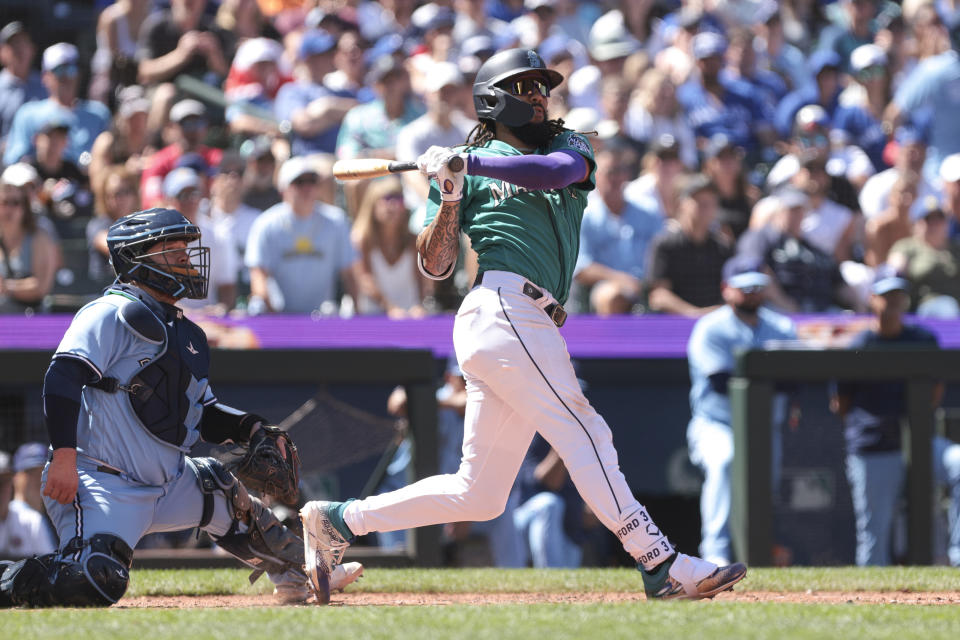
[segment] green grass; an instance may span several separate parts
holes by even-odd
[[[805,639],[840,638],[956,640],[960,626],[960,607],[944,606],[760,603],[721,601],[695,602],[627,602],[620,604],[556,604],[477,606],[462,605],[393,607],[357,606],[169,610],[153,609],[59,610],[0,610],[0,638],[47,638],[141,640],[165,639],[190,640],[256,638],[266,640],[321,638],[335,640],[413,638],[417,640],[449,639],[564,638],[595,640],[610,638],[668,638]],[[384,592],[548,592],[637,591],[643,589],[635,570],[538,571],[530,570],[400,570],[372,569],[353,590]],[[813,591],[960,591],[960,573],[957,569],[927,568],[856,569],[852,568],[802,568],[794,569],[751,569],[743,590]],[[267,593],[272,588],[266,578],[251,586],[242,570],[166,571],[135,571],[128,596],[155,594]]]
[[[640,592],[643,588],[639,573],[632,569],[526,570],[480,569],[372,569],[359,582],[349,588],[353,591],[449,593],[558,592]],[[909,567],[875,568],[840,567],[826,568],[751,569],[741,586],[748,590],[803,592],[809,589],[820,591],[960,591],[960,569],[941,567]],[[231,569],[185,571],[163,570],[133,571],[128,596],[157,595],[190,595],[271,592],[272,586],[265,576],[252,587],[247,580],[247,571]]]

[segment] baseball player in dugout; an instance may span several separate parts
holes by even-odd
[[[564,79],[557,71],[549,70],[535,50],[511,49],[495,54],[480,67],[472,90],[479,123],[459,149],[432,147],[416,161],[421,172],[433,178],[425,227],[418,239],[420,267],[429,278],[442,279],[452,274],[462,232],[467,234],[478,255],[479,273],[456,316],[452,339],[468,387],[462,460],[457,474],[428,477],[399,490],[361,500],[308,502],[302,509],[307,573],[320,601],[327,597],[330,576],[355,535],[451,522],[490,520],[501,513],[534,434],[539,432],[559,454],[583,499],[637,562],[648,598],[705,598],[730,588],[747,574],[744,564],[720,566],[678,552],[631,493],[620,468],[609,427],[583,395],[559,329],[567,318],[564,308],[578,251],[579,234],[587,193],[595,187],[593,149],[585,137],[548,118],[549,95]]]
[[[134,547],[145,534],[199,528],[207,532],[218,545],[255,570],[252,580],[266,571],[281,603],[300,603],[314,600],[304,569],[303,541],[247,490],[248,486],[285,503],[296,502],[299,460],[290,437],[261,417],[220,404],[208,383],[209,351],[205,334],[175,304],[182,298],[203,299],[208,289],[209,248],[201,245],[200,230],[175,209],[150,209],[122,217],[109,228],[107,243],[117,282],[77,313],[58,347],[44,379],[43,404],[52,452],[43,474],[44,503],[60,538],[58,552],[0,564],[0,607],[108,606],[120,600],[127,587]],[[247,449],[232,472],[214,458],[189,458],[191,447],[200,439],[214,443],[235,443]],[[363,568],[352,562],[331,577],[331,588],[342,587],[356,579]]]

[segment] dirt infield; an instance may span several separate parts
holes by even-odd
[[[621,593],[598,592],[578,593],[393,593],[350,592],[332,595],[331,606],[404,606],[485,605],[557,603],[570,604],[613,603],[646,600],[642,593],[627,592]],[[942,592],[793,592],[743,591],[721,593],[714,599],[719,601],[836,604],[891,604],[936,605],[960,604],[960,591]],[[114,608],[243,608],[279,606],[274,597],[267,595],[214,595],[210,596],[145,596],[122,599]]]

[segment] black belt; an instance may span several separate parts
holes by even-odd
[[[122,475],[121,471],[114,468],[103,465],[99,465],[95,468],[98,472],[102,472],[118,476]]]
[[[558,328],[563,326],[567,318],[567,313],[561,304],[555,302],[546,306],[544,310],[553,322]],[[544,293],[538,288],[528,282],[525,281],[522,292],[526,295],[534,300],[538,300],[544,296]],[[474,286],[478,286],[482,283],[484,272],[479,271],[474,282]]]
[[[567,313],[561,304],[557,302],[553,302],[544,307],[544,310],[553,322],[558,328],[563,326],[567,318]],[[544,293],[538,288],[529,283],[524,283],[523,289],[523,293],[534,300],[538,300],[544,296]]]

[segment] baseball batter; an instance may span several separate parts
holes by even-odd
[[[175,531],[199,527],[209,533],[218,544],[260,574],[267,571],[283,602],[302,602],[311,597],[303,567],[303,543],[214,458],[191,458],[186,454],[200,438],[214,443],[263,441],[265,419],[219,404],[208,383],[209,351],[204,333],[174,303],[182,297],[202,299],[208,287],[209,249],[200,245],[200,230],[173,209],[152,209],[125,216],[110,226],[107,242],[118,282],[77,313],[54,355],[44,381],[43,402],[53,454],[43,473],[45,506],[60,536],[59,552],[0,565],[0,606],[108,606],[120,599],[126,590],[134,547],[146,533]],[[334,587],[356,578],[357,570],[352,566],[346,573],[334,575]]]
[[[564,306],[578,252],[578,239],[587,194],[593,187],[594,160],[591,145],[584,137],[547,118],[549,92],[563,81],[561,74],[547,68],[536,51],[515,48],[495,54],[479,69],[472,93],[480,121],[462,150],[433,147],[417,160],[422,173],[434,177],[425,229],[417,239],[423,273],[437,280],[451,275],[458,254],[460,231],[467,233],[480,260],[476,285],[465,298],[456,317],[453,339],[459,363],[468,384],[462,461],[457,474],[429,477],[399,490],[361,500],[307,503],[302,510],[308,576],[322,600],[330,573],[355,535],[457,521],[488,520],[501,514],[532,437],[538,431],[560,455],[583,498],[639,564],[648,598],[705,598],[730,588],[747,573],[742,563],[722,567],[677,552],[631,492],[621,472],[610,429],[583,396],[559,329],[566,317]],[[465,159],[465,169],[457,173],[446,166],[455,154]]]

